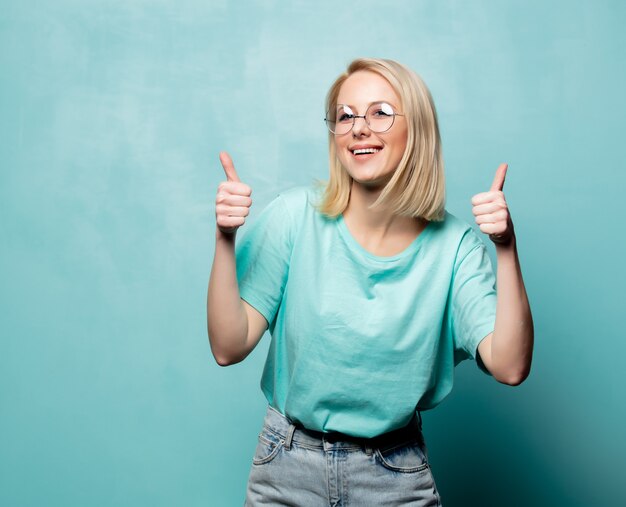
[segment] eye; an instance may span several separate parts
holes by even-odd
[[[377,117],[386,117],[391,116],[391,114],[380,109],[378,109],[373,111],[372,116]]]
[[[353,119],[353,116],[354,115],[343,112],[345,113],[342,113],[338,116],[337,121],[341,122],[350,121]]]
[[[337,122],[352,122],[354,118],[354,112],[349,106],[345,105],[339,105],[337,112],[336,119],[337,117]]]
[[[373,118],[387,118],[394,115],[393,108],[389,104],[385,103],[378,103],[380,104],[375,104],[371,106],[370,113]]]

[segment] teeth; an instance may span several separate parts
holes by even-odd
[[[363,149],[357,149],[352,152],[356,155],[360,154],[375,153],[376,153],[382,150],[379,149],[371,148],[367,148]]]

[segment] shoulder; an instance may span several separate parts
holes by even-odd
[[[318,198],[319,190],[317,187],[313,186],[301,185],[289,188],[280,191],[278,195],[282,197],[287,202],[296,205],[303,203],[301,202],[313,201]]]
[[[443,220],[435,222],[431,222],[429,226],[440,236],[444,236],[450,239],[455,239],[460,240],[466,236],[475,235],[475,232],[471,225],[446,210],[444,216]]]
[[[301,185],[293,187],[280,191],[276,199],[281,200],[287,211],[293,219],[294,218],[300,217],[307,213],[307,211],[312,210],[320,197],[320,191],[318,187],[312,185],[308,186]]]
[[[447,250],[455,249],[457,258],[462,258],[474,249],[486,246],[485,245],[475,230],[470,224],[454,215],[446,210],[443,221],[433,222],[428,226],[433,228],[433,236],[437,238]]]

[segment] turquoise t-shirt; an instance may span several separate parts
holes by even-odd
[[[297,187],[279,194],[244,231],[236,246],[237,275],[241,297],[266,317],[272,337],[260,385],[270,405],[293,420],[317,431],[337,431],[355,436],[372,437],[408,424],[416,409],[427,410],[439,404],[452,390],[454,366],[464,359],[476,357],[478,343],[494,329],[496,302],[495,278],[485,245],[470,226],[447,212],[443,222],[430,222],[420,235],[401,253],[388,257],[376,256],[364,249],[351,234],[341,216],[331,220],[312,207],[320,195],[315,188]]]

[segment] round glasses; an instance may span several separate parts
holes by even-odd
[[[350,106],[343,104],[337,104],[336,109],[332,109],[327,112],[325,119],[326,124],[330,132],[336,135],[344,135],[351,131],[357,118],[363,118],[372,132],[381,133],[388,131],[392,126],[396,116],[404,116],[403,114],[395,112],[392,106],[385,102],[378,102],[370,105],[366,111],[365,115],[356,115],[354,110]]]

